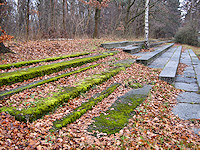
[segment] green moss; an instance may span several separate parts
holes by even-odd
[[[12,94],[18,93],[24,90],[39,86],[40,85],[51,82],[55,81],[61,78],[69,76],[76,73],[79,73],[88,69],[94,68],[95,67],[99,65],[100,64],[95,64],[97,65],[92,65],[88,67],[85,67],[75,71],[70,72],[60,75],[59,75],[55,77],[44,80],[39,82],[35,82],[34,84],[26,85],[28,86],[23,86],[20,88],[15,89],[10,91],[5,92],[1,94],[0,95],[0,99],[2,99],[6,97],[7,96],[14,95]]]
[[[89,110],[93,109],[91,108],[93,107],[99,102],[100,102],[105,98],[109,96],[120,84],[118,83],[116,83],[112,85],[111,86],[101,93],[98,94],[94,97],[90,99],[89,100],[88,102],[84,103],[79,107],[75,109],[72,113],[69,114],[65,117],[60,120],[55,121],[54,123],[54,127],[58,129],[77,120],[78,119]]]
[[[32,68],[30,68],[26,70],[14,71],[16,72],[2,73],[0,75],[0,86],[5,85],[14,84],[12,83],[22,82],[25,80],[37,77],[46,75],[63,70],[66,68],[75,67],[80,66],[84,64],[99,60],[99,59],[104,58],[108,56],[113,55],[113,53],[108,53],[110,54],[104,54],[96,56],[89,57],[78,59],[73,60],[69,61],[65,61],[63,62],[46,65]]]
[[[109,109],[109,110],[104,113],[100,114],[100,116],[93,119],[95,122],[91,125],[90,126],[88,130],[91,132],[95,130],[99,130],[97,131],[102,132],[109,134],[113,134],[119,132],[122,128],[128,124],[128,119],[130,119],[134,112],[134,109],[138,106],[146,99],[147,95],[145,94],[135,94],[124,96],[115,101],[115,102]]]
[[[82,93],[88,91],[93,85],[97,85],[107,80],[111,77],[115,75],[120,71],[124,69],[124,67],[119,67],[121,68],[116,68],[112,69],[109,71],[98,75],[99,76],[99,79],[97,81],[96,77],[97,75],[94,75],[95,77],[91,77],[90,79],[84,80],[76,86],[77,87],[70,88],[70,90],[67,90],[54,95],[53,97],[46,98],[45,101],[38,103],[37,103],[35,107],[28,108],[26,109],[18,110],[15,108],[3,108],[5,107],[0,108],[0,112],[5,111],[16,117],[17,120],[22,121],[27,121],[27,120],[31,122],[36,119],[40,118],[45,114],[51,111],[52,111],[57,107],[64,103],[64,102],[68,102],[68,100],[76,97],[80,95],[80,93]]]
[[[5,69],[9,69],[13,67],[20,68],[18,67],[27,66],[33,64],[39,63],[42,62],[47,62],[54,61],[67,58],[71,58],[81,56],[91,54],[87,52],[88,53],[83,53],[71,54],[69,55],[56,57],[43,59],[37,60],[33,60],[20,62],[9,64],[0,65],[0,69],[4,70]]]

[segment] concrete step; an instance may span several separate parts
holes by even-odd
[[[190,55],[192,62],[193,67],[195,71],[196,78],[197,80],[198,88],[200,91],[200,61],[194,52],[190,49],[188,51]]]
[[[120,47],[125,47],[129,45],[136,45],[144,43],[144,41],[123,41],[121,42],[104,43],[99,46],[107,49],[110,49]]]
[[[167,63],[162,71],[159,76],[160,79],[165,81],[171,84],[173,84],[175,82],[176,74],[178,66],[180,59],[181,54],[182,46],[178,47],[177,49],[172,56],[168,63]]]
[[[149,52],[144,55],[136,60],[137,63],[141,63],[145,65],[148,65],[152,62],[158,57],[165,52],[175,44],[173,42],[172,44],[168,44],[158,48],[154,51],[153,52]]]
[[[141,49],[141,47],[139,46],[127,45],[129,46],[121,47],[116,47],[120,49],[121,49],[125,52],[132,54],[138,53]]]
[[[100,116],[93,118],[94,122],[89,126],[88,131],[91,132],[95,130],[96,131],[97,131],[109,134],[113,134],[118,132],[127,125],[129,120],[133,115],[136,108],[138,106],[148,97],[152,86],[148,85],[145,85],[144,87],[136,89],[131,90],[125,94],[125,95],[118,98],[106,112],[100,114]]]
[[[144,46],[144,42],[146,41],[123,41],[121,42],[104,43],[99,46],[107,49],[118,48],[120,48],[124,50],[128,50],[127,51],[131,48],[133,47],[134,50],[134,47],[138,47],[142,48]],[[158,42],[157,40],[151,40],[149,41],[150,43],[150,48],[166,43],[169,43],[173,41],[171,40]]]
[[[23,91],[27,89],[29,89],[42,85],[46,83],[53,82],[59,80],[61,78],[67,77],[73,74],[75,74],[86,70],[89,69],[93,68],[99,65],[100,64],[95,64],[97,65],[92,65],[88,67],[82,68],[78,70],[70,72],[65,73],[57,76],[55,77],[50,78],[43,80],[36,81],[23,86],[21,86],[17,88],[6,91],[0,92],[0,100],[2,100],[4,98],[12,95]]]

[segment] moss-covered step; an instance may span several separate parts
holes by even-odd
[[[109,53],[107,54],[102,54],[94,56],[78,59],[56,63],[51,64],[37,67],[31,68],[24,70],[14,71],[16,72],[2,73],[0,75],[0,86],[5,85],[13,84],[14,83],[21,82],[25,80],[46,75],[57,72],[63,70],[67,68],[80,66],[87,63],[93,62],[111,55],[113,55],[116,53]]]
[[[119,97],[105,113],[100,114],[100,116],[98,117],[93,118],[93,119],[95,122],[89,126],[88,131],[92,132],[97,130],[100,132],[106,133],[109,134],[113,134],[118,132],[128,124],[128,121],[134,113],[134,109],[138,106],[146,99],[150,92],[151,86],[149,85],[145,85],[143,88],[135,89],[132,90],[127,93],[123,96]]]
[[[9,96],[13,95],[13,94],[21,92],[27,89],[28,89],[39,86],[40,85],[51,82],[53,82],[61,78],[69,76],[76,73],[80,73],[81,72],[95,67],[99,65],[100,64],[95,64],[97,65],[90,65],[92,66],[82,68],[78,70],[62,74],[55,77],[44,80],[40,80],[29,84],[24,86],[18,87],[18,88],[7,91],[1,92],[0,95],[0,100],[1,100],[6,97]]]
[[[18,67],[27,66],[33,64],[39,63],[42,62],[47,62],[59,60],[69,58],[77,57],[90,54],[91,53],[86,52],[84,53],[80,53],[67,55],[63,56],[48,58],[36,60],[24,61],[15,63],[7,64],[0,65],[0,69],[5,70],[5,69],[9,69],[13,67],[20,68]]]
[[[120,83],[115,83],[113,84],[105,90],[100,93],[97,94],[93,97],[88,100],[89,101],[82,104],[80,105],[82,106],[77,107],[73,112],[64,117],[60,120],[55,121],[53,124],[54,124],[54,128],[52,129],[59,129],[67,125],[68,124],[72,123],[78,119],[89,110],[91,110],[91,109],[105,98],[109,96],[117,87],[121,85]]]
[[[20,121],[29,121],[31,122],[36,119],[40,118],[47,113],[54,110],[65,102],[68,102],[68,100],[76,97],[80,95],[80,93],[82,93],[88,91],[92,86],[100,84],[107,80],[113,76],[114,76],[122,70],[125,70],[125,67],[121,67],[117,68],[111,69],[108,71],[104,72],[100,74],[97,74],[87,78],[82,81],[78,81],[80,82],[74,87],[63,88],[64,91],[54,94],[54,96],[46,98],[36,104],[36,106],[25,109],[22,109],[20,110],[14,107],[4,107],[0,108],[0,112],[7,112],[14,116],[15,116],[16,119]]]

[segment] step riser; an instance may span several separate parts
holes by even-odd
[[[18,72],[16,74],[10,75],[9,74],[4,76],[5,77],[0,77],[0,86],[5,85],[7,85],[19,82],[23,82],[24,80],[31,79],[33,78],[42,76],[47,75],[64,70],[65,69],[71,67],[75,67],[80,66],[87,63],[93,62],[111,55],[114,55],[112,54],[103,54],[105,55],[93,56],[95,57],[90,57],[79,59],[74,60],[70,61],[53,64],[48,65],[34,68],[32,68],[22,73]]]
[[[0,65],[0,69],[5,70],[5,69],[9,69],[14,67],[18,68],[24,66],[26,66],[42,62],[47,62],[59,60],[69,58],[77,57],[90,54],[91,53],[82,53],[78,54],[75,54],[64,56],[51,58],[36,60],[27,61],[15,63],[10,64]]]
[[[192,62],[192,64],[194,68],[197,81],[199,91],[200,89],[200,61],[194,52],[190,49],[188,51],[190,55]]]
[[[175,44],[173,43],[174,44],[167,45],[163,48],[157,50],[153,53],[152,53],[149,55],[148,56],[146,55],[137,59],[136,62],[139,63],[146,65],[147,65],[151,64],[154,60],[164,53]]]
[[[24,91],[24,90],[33,88],[41,85],[46,83],[53,82],[61,78],[69,76],[73,74],[81,72],[86,70],[89,69],[93,68],[99,65],[98,63],[97,65],[93,65],[88,67],[82,68],[76,71],[71,72],[60,75],[53,78],[52,78],[45,80],[39,81],[34,83],[28,84],[30,85],[20,87],[16,89],[4,92],[2,92],[2,95],[0,92],[0,100],[2,100],[4,98],[20,92]]]
[[[177,68],[178,70],[178,65],[180,61],[181,52],[182,48],[182,46],[178,47],[170,59],[168,63],[167,63],[162,71],[159,76],[159,79],[163,80],[169,83],[170,84],[174,84],[176,76]]]

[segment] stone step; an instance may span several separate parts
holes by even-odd
[[[149,85],[145,85],[144,87],[136,89],[134,89],[130,91],[123,96],[119,97],[106,112],[100,114],[100,116],[98,117],[93,118],[93,119],[95,122],[89,126],[88,130],[91,132],[95,130],[96,131],[105,133],[109,134],[113,134],[118,132],[128,124],[128,120],[133,116],[135,108],[141,104],[149,95],[151,88],[151,86]]]
[[[192,62],[193,67],[195,71],[196,78],[197,80],[198,88],[200,91],[200,61],[194,52],[190,49],[188,51],[190,55]]]
[[[146,41],[121,41],[123,42],[119,42],[105,43],[104,43],[99,46],[107,49],[118,48],[120,48],[127,52],[132,54],[137,53],[133,51],[137,51],[141,49],[144,45],[144,42]],[[149,41],[150,43],[150,48],[166,43],[168,43],[172,42],[172,40],[157,42],[157,40],[151,40]],[[132,51],[134,52],[131,52],[130,50],[133,49]]]
[[[120,47],[124,47],[129,45],[140,44],[144,43],[144,41],[123,41],[121,42],[104,43],[99,46],[107,49],[110,49]]]
[[[60,62],[42,66],[25,69],[26,70],[22,69],[17,71],[5,73],[1,73],[0,76],[0,86],[5,85],[14,84],[12,83],[22,82],[25,80],[46,75],[52,74],[53,73],[58,72],[67,68],[71,67],[75,67],[80,66],[87,63],[93,62],[106,57],[109,56],[116,54],[114,53],[110,53],[106,54],[102,54],[94,56],[87,57],[73,60]]]
[[[95,95],[91,98],[87,101],[89,102],[82,103],[81,106],[78,107],[72,112],[66,116],[59,120],[55,120],[57,121],[53,122],[54,128],[50,130],[53,130],[61,128],[67,125],[68,124],[72,123],[76,121],[78,119],[89,110],[91,110],[91,109],[105,98],[109,96],[110,94],[114,92],[115,89],[121,85],[120,83],[115,83],[113,84],[105,90],[100,93],[99,93]]]
[[[162,71],[159,76],[160,79],[165,81],[171,84],[173,84],[175,82],[176,74],[178,66],[180,59],[181,54],[182,46],[178,47],[177,49],[172,56],[168,63],[167,63]]]
[[[200,117],[200,94],[198,94],[194,92],[183,92],[179,94],[177,98],[178,104],[173,108],[172,112],[176,115],[178,115],[179,118],[187,120],[190,119],[199,119]]]
[[[62,56],[55,57],[42,59],[36,60],[24,61],[15,63],[9,64],[0,65],[0,69],[5,70],[5,69],[9,69],[13,67],[20,68],[18,67],[27,66],[33,64],[39,63],[42,62],[47,62],[59,60],[69,58],[77,57],[90,54],[91,53],[85,52],[87,53],[81,53],[73,54]]]
[[[158,57],[165,52],[175,44],[173,42],[172,44],[168,44],[161,47],[156,48],[156,50],[152,52],[149,52],[145,54],[141,57],[136,60],[137,63],[141,63],[145,65],[148,65],[152,62]]]
[[[33,88],[44,84],[47,83],[56,81],[61,78],[67,77],[73,74],[79,73],[88,69],[94,68],[95,67],[99,65],[100,64],[95,64],[97,65],[92,65],[88,67],[85,67],[75,71],[69,72],[59,75],[55,77],[49,78],[44,80],[40,80],[35,82],[33,82],[24,86],[21,86],[17,88],[11,90],[0,92],[0,100],[2,100],[4,98],[20,92],[24,91],[24,90]]]
[[[35,106],[27,108],[19,109],[16,107],[2,107],[0,108],[0,112],[7,112],[12,115],[15,116],[16,119],[20,121],[29,121],[31,122],[35,120],[40,118],[46,114],[54,110],[58,107],[64,103],[67,103],[69,99],[71,99],[75,98],[81,94],[82,93],[84,93],[89,90],[95,85],[98,85],[106,81],[112,77],[116,75],[121,71],[126,69],[126,67],[128,67],[132,64],[124,64],[124,66],[119,67],[115,67],[99,74],[95,74],[78,82],[75,87],[63,87],[63,89],[59,92],[55,93],[53,96],[44,98],[43,97],[41,101],[39,100],[35,105]]]
[[[121,49],[125,52],[132,54],[138,53],[141,49],[141,47],[140,46],[136,46],[128,45],[129,46],[121,47],[117,47],[117,48]]]

